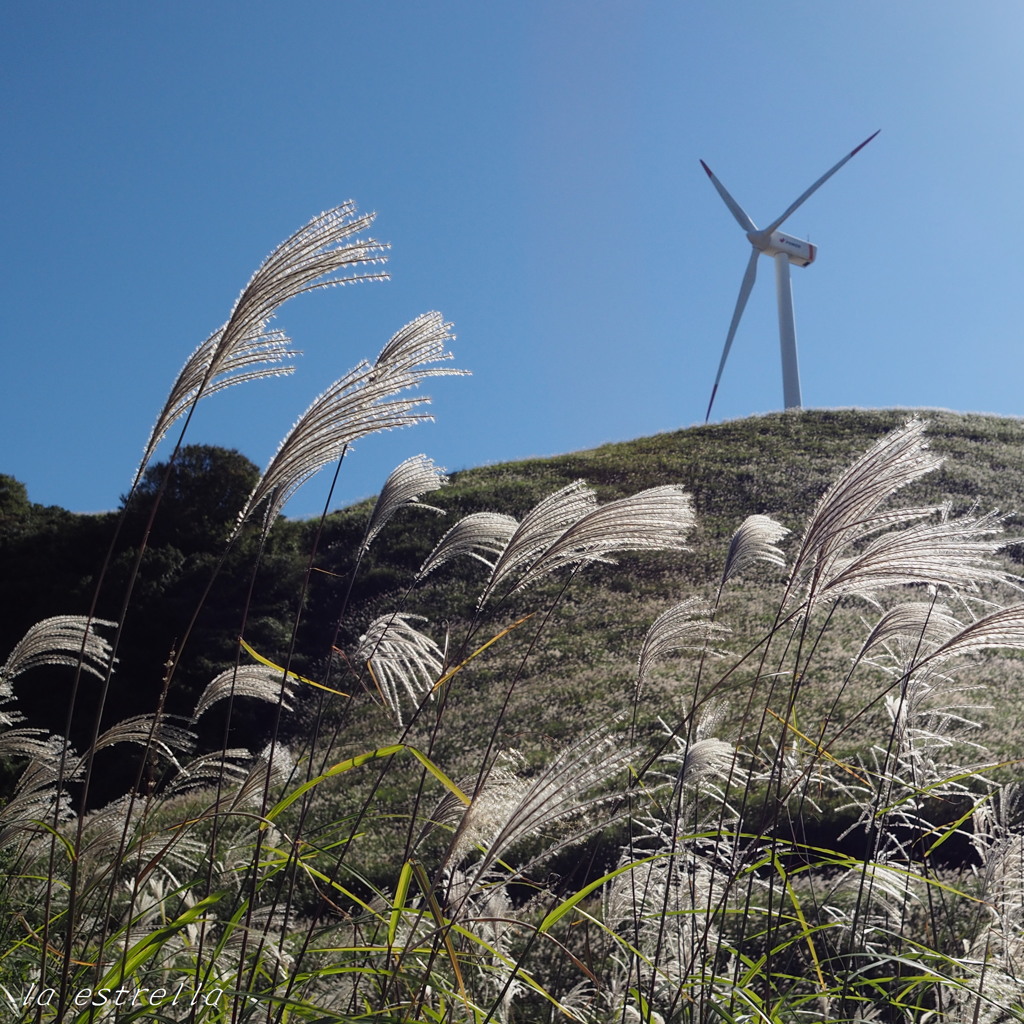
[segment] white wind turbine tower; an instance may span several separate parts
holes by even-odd
[[[785,408],[800,408],[801,400],[794,319],[789,267],[791,262],[803,267],[813,262],[817,253],[817,247],[806,241],[781,233],[778,229],[809,197],[877,135],[877,131],[841,160],[813,184],[779,217],[763,230],[758,228],[701,159],[701,165],[752,245],[752,250],[726,339],[706,415],[708,421],[717,390],[734,337],[754,282],[758,257],[763,254],[773,257],[776,270],[776,281]]]

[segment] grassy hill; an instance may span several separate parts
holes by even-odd
[[[620,713],[654,731],[659,717],[675,726],[688,719],[699,667],[706,689],[720,658],[705,666],[685,651],[655,667],[635,709],[637,655],[649,626],[669,607],[687,598],[714,599],[731,534],[749,514],[767,513],[792,532],[780,545],[791,559],[809,514],[837,475],[879,438],[918,414],[927,420],[930,447],[946,459],[941,467],[900,492],[900,504],[950,504],[952,514],[1001,509],[1008,538],[1021,533],[1024,490],[1024,422],[981,415],[897,410],[803,410],[697,427],[559,456],[463,470],[423,500],[448,514],[402,508],[351,575],[371,503],[336,512],[322,525],[281,521],[274,529],[253,594],[245,635],[278,663],[289,656],[291,627],[310,550],[317,546],[291,659],[296,670],[315,677],[327,670],[332,643],[348,657],[372,619],[397,610],[420,616],[419,627],[447,650],[452,664],[524,616],[534,614],[460,672],[447,697],[446,714],[465,725],[430,741],[453,773],[468,771],[486,747],[514,747],[537,764],[554,746]],[[415,572],[443,534],[461,517],[482,510],[522,517],[546,496],[582,478],[604,504],[659,485],[678,484],[692,496],[695,518],[685,552],[627,553],[613,565],[590,565],[570,577],[566,571],[476,613],[485,566],[457,559],[413,589]],[[133,629],[125,633],[112,692],[116,712],[142,714],[156,705],[162,664],[184,628],[216,560],[222,526],[210,516],[213,496],[223,504],[226,485],[215,474],[229,471],[232,495],[250,488],[236,455],[215,464],[213,477],[165,511],[144,566]],[[844,682],[851,659],[879,612],[863,599],[841,601],[815,651],[813,678],[802,688],[800,731],[833,738],[835,756],[865,753],[886,727],[883,699],[892,680],[862,670],[853,685]],[[7,648],[43,615],[87,611],[96,556],[112,523],[42,509],[37,527],[11,551],[10,570],[22,583],[5,593]],[[251,554],[235,550],[193,632],[193,659],[185,650],[166,708],[187,715],[206,681],[229,662]],[[395,724],[357,677],[335,666],[335,686],[354,698],[323,703],[320,694],[304,693],[283,727],[299,743],[321,718],[338,730],[337,748],[394,737]],[[771,625],[787,570],[767,565],[724,590],[716,620],[732,632],[715,638],[715,649],[736,656]],[[1015,653],[987,656],[982,679],[989,689],[971,715],[995,758],[1013,758],[1024,714]],[[725,737],[742,743],[754,665],[743,665],[716,687]],[[65,679],[22,689],[21,699],[33,725],[59,728]],[[268,718],[243,700],[230,741],[254,748],[267,736]],[[1024,545],[1009,543],[1003,556],[1020,568]],[[224,730],[213,714],[203,734],[213,744]],[[132,639],[141,630],[140,647],[150,661],[133,652]],[[502,727],[492,736],[485,726],[500,717]],[[113,600],[100,615],[117,617]]]
[[[449,486],[427,499],[450,513],[443,519],[410,512],[392,522],[369,571],[393,587],[351,610],[353,635],[373,616],[398,606],[427,617],[429,633],[448,623],[453,640],[471,616],[483,566],[441,575],[402,600],[401,591],[441,534],[460,516],[485,509],[521,516],[546,495],[580,478],[595,488],[602,503],[666,483],[680,484],[693,496],[696,520],[687,553],[625,556],[616,567],[592,566],[579,573],[561,594],[562,579],[538,592],[516,597],[491,623],[493,632],[559,598],[537,644],[526,627],[499,643],[467,676],[464,713],[486,721],[492,713],[489,688],[514,670],[518,680],[506,720],[510,744],[539,747],[630,706],[636,673],[636,660],[645,631],[664,609],[689,596],[713,598],[731,534],[750,513],[767,513],[792,532],[781,547],[791,554],[817,501],[841,471],[880,437],[917,414],[927,420],[930,447],[945,458],[942,467],[899,493],[900,505],[950,504],[952,513],[1001,510],[1008,539],[1020,533],[1024,503],[1024,422],[980,415],[911,411],[804,410],[699,427],[565,455],[467,470],[453,474]],[[816,723],[872,700],[864,691],[844,692],[840,708],[832,709],[838,683],[876,610],[864,601],[849,600],[835,613],[829,639],[816,662],[819,679],[805,690],[807,719]],[[726,591],[718,620],[735,631],[715,645],[734,650],[769,625],[785,571],[762,570]],[[986,678],[998,698],[998,713],[985,713],[987,742],[999,753],[1012,757],[1024,708],[1013,682],[1021,664],[1011,655],[986,661]],[[683,657],[657,675],[647,713],[670,718],[689,702],[694,666]],[[368,511],[362,507],[340,513],[326,535],[336,551],[350,548]],[[878,722],[869,716],[850,726],[841,741],[847,750],[869,745]],[[721,694],[732,703],[745,691],[742,671]],[[1024,546],[1011,543],[1004,554],[1019,569]],[[344,558],[324,567],[344,573]]]

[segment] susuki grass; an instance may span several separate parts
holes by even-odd
[[[396,517],[439,513],[422,499],[445,487],[445,474],[422,455],[396,468],[368,515],[336,608],[337,629],[318,652],[295,651],[306,588],[295,596],[291,655],[272,659],[246,641],[247,604],[237,608],[237,658],[213,676],[187,719],[165,710],[189,651],[187,633],[167,662],[161,695],[150,712],[102,729],[102,708],[160,504],[158,491],[115,621],[54,612],[29,632],[0,669],[0,753],[22,767],[0,817],[0,994],[9,1020],[333,1021],[404,1022],[968,1021],[1024,1020],[1024,832],[1011,763],[993,763],[974,724],[988,653],[1024,650],[1024,609],[1017,580],[1001,557],[1004,521],[995,513],[900,501],[902,490],[941,467],[915,418],[880,438],[825,490],[802,530],[790,532],[761,510],[739,518],[706,585],[665,608],[636,603],[646,632],[619,708],[580,699],[583,722],[545,730],[544,696],[533,690],[538,738],[514,712],[526,672],[567,640],[574,589],[581,574],[685,552],[700,524],[684,479],[605,502],[581,479],[510,515],[496,509],[473,512],[451,525],[407,583],[406,599],[379,613],[348,643],[351,586]],[[253,579],[286,499],[320,469],[343,466],[353,441],[379,430],[415,425],[427,415],[420,384],[447,369],[450,324],[434,312],[415,319],[313,402],[281,444],[223,544],[252,537]],[[179,455],[194,405],[223,387],[278,372],[291,342],[269,323],[283,301],[306,290],[372,277],[385,252],[350,204],[315,219],[267,257],[220,328],[189,359],[154,427],[135,486],[170,429],[184,424],[167,466]],[[83,687],[100,687],[100,709],[86,750],[23,724],[12,682],[48,663],[76,676],[68,727]],[[416,615],[412,597],[461,562],[476,567],[479,585],[465,617],[444,624]],[[99,808],[89,798],[98,753],[127,744],[145,754],[122,796]],[[729,622],[730,594],[753,578],[776,595],[763,621]],[[255,701],[269,710],[269,740],[250,749],[229,730],[233,713]],[[225,717],[224,750],[197,749],[196,729],[215,709]],[[826,689],[832,713],[808,715],[809,694]],[[323,668],[315,677],[292,670],[300,652]],[[601,636],[579,637],[600,670]],[[853,608],[864,628],[853,644],[845,627]],[[473,713],[471,696],[488,689],[487,714]],[[281,728],[295,714],[307,728]]]

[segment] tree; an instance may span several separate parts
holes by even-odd
[[[12,476],[5,474],[0,474],[0,534],[6,534],[14,530],[31,515],[33,506],[28,498],[27,490],[24,484]]]
[[[151,545],[170,544],[184,553],[221,551],[238,514],[259,478],[259,468],[237,450],[205,445],[190,445],[182,448],[175,459],[162,495],[150,538]],[[160,462],[148,468],[131,500],[130,517],[142,527],[147,522],[169,471],[168,462]],[[128,499],[123,495],[122,504]]]

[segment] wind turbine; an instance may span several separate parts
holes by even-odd
[[[781,233],[778,229],[809,197],[877,135],[877,131],[848,154],[813,184],[774,221],[766,228],[760,230],[701,159],[701,164],[713,184],[752,245],[752,250],[742,282],[712,391],[706,415],[708,421],[717,390],[736,331],[755,280],[758,257],[762,254],[772,257],[775,263],[777,296],[785,408],[800,408],[801,400],[792,296],[789,267],[791,263],[804,267],[813,262],[817,253],[817,247],[806,241]]]

